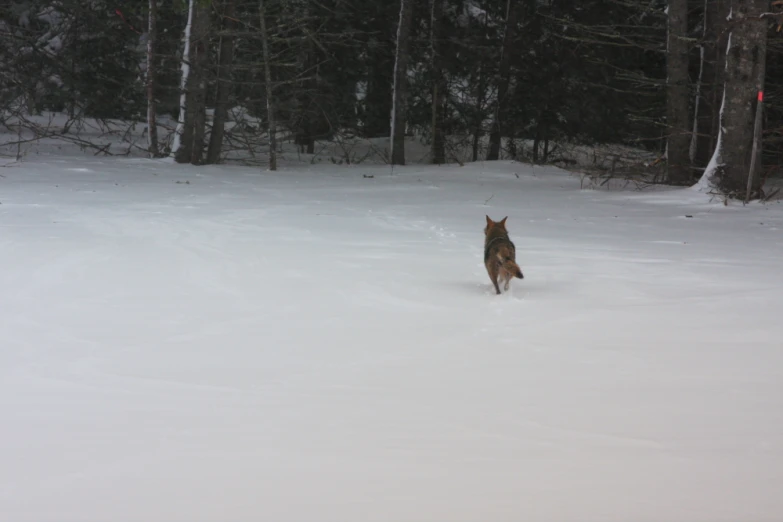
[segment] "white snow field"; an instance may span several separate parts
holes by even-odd
[[[781,522],[783,507],[783,205],[725,205],[691,189],[649,193],[581,190],[579,179],[560,170],[509,163],[430,167],[331,166],[289,167],[275,173],[240,167],[193,167],[152,160],[38,156],[0,173],[0,521],[16,522]],[[482,263],[484,214],[507,221],[526,280],[513,280],[511,293],[495,296]]]

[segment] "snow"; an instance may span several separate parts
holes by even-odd
[[[779,521],[783,506],[783,332],[779,316],[783,303],[783,206],[712,203],[708,195],[681,188],[648,193],[580,190],[579,178],[559,170],[495,161],[460,167],[395,167],[284,164],[277,174],[238,166],[193,167],[162,160],[35,155],[0,171],[0,419],[0,514],[16,522],[177,522],[271,520],[282,522],[501,521]],[[513,281],[510,293],[495,297],[482,262],[484,214],[507,220],[526,279]]]

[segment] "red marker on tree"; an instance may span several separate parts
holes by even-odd
[[[757,98],[759,102],[763,102],[763,91],[759,91],[758,94],[758,98]]]

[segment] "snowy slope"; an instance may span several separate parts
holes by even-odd
[[[19,522],[196,522],[205,521],[423,522],[536,521],[579,522],[780,521],[783,511],[783,278],[783,206],[723,206],[690,189],[651,194],[579,191],[579,180],[557,170],[507,163],[435,168],[342,167],[315,167],[271,173],[239,168],[182,166],[139,159],[37,158],[0,173],[0,520]],[[510,294],[495,297],[482,263],[482,230],[485,213],[498,220],[506,215],[526,280],[513,282]]]

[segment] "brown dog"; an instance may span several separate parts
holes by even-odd
[[[498,222],[494,222],[490,217],[486,216],[487,224],[485,230],[485,245],[484,260],[486,268],[497,294],[501,293],[498,283],[499,279],[504,281],[504,290],[508,291],[511,278],[516,277],[523,279],[523,275],[515,260],[515,245],[509,238],[505,225],[507,217]]]

